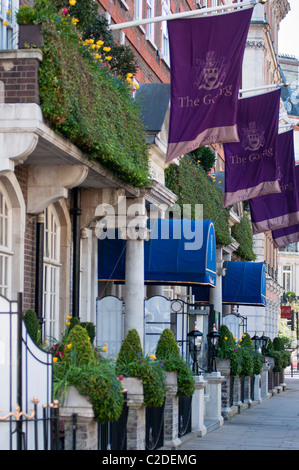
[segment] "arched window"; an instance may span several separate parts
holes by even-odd
[[[59,286],[60,270],[61,266],[60,261],[60,226],[58,217],[55,209],[51,204],[44,212],[44,263],[43,280],[44,284],[43,303],[43,309],[45,321],[44,326],[44,337],[50,340],[54,338],[58,339],[59,329]]]
[[[11,262],[13,253],[11,243],[12,243],[11,226],[12,211],[8,196],[4,187],[0,182],[0,294],[10,299],[11,279]]]

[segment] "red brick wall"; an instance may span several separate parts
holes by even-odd
[[[170,70],[166,63],[160,58],[161,48],[161,23],[155,23],[155,48],[146,38],[145,30],[146,32],[146,25],[144,25],[143,30],[139,27],[123,28],[126,38],[126,44],[131,46],[136,56],[139,69],[136,78],[140,83],[155,82],[169,83],[170,79]],[[110,0],[98,0],[99,6],[99,11],[102,15],[106,11],[111,15],[112,23],[122,23],[134,20],[134,0],[125,0],[130,10],[126,10],[122,5],[121,1],[117,0],[112,3]],[[197,8],[195,0],[170,0],[170,6],[171,12],[175,13]],[[162,0],[156,0],[155,5],[155,16],[161,16],[162,12]],[[118,30],[113,32],[113,37],[119,42],[120,33]],[[146,2],[143,0],[143,18],[146,18]]]
[[[1,58],[0,65],[0,79],[4,84],[4,99],[5,103],[33,103],[40,104],[39,93],[38,76],[39,60],[32,58],[18,58],[17,55],[14,57]]]
[[[24,311],[35,308],[35,256],[36,250],[35,246],[36,232],[36,217],[29,216],[26,214],[25,240],[24,253],[24,284],[23,305]],[[24,197],[25,203],[27,206],[27,188],[28,166],[24,165],[18,165],[15,169],[15,174],[18,180]]]

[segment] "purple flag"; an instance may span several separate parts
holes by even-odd
[[[296,184],[295,173],[294,143],[293,136],[293,130],[278,135],[277,140],[277,161],[279,169],[279,180],[281,193],[269,194],[254,198],[249,200],[251,215],[252,230],[253,234],[264,232],[270,230],[274,230],[299,223],[299,207]]]
[[[166,163],[201,146],[221,142],[235,142],[239,141],[236,124],[237,103],[244,51],[253,8],[250,8],[220,15],[213,15],[199,18],[172,20],[167,22],[169,35],[171,68],[171,98],[169,132]]]
[[[282,247],[295,242],[299,241],[299,223],[292,225],[287,227],[275,230],[272,231],[273,243],[276,248]],[[297,196],[299,200],[299,165],[295,165],[295,170],[296,186],[297,192]]]
[[[237,117],[238,131],[240,138],[240,142],[236,143],[224,143],[225,163],[225,187],[223,207],[226,207],[240,201],[254,198],[265,194],[281,192],[278,179],[277,146],[278,126],[280,99],[280,89],[271,92],[239,100]]]

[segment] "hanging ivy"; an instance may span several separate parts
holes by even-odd
[[[195,215],[194,210],[196,204],[203,204],[203,220],[212,219],[215,225],[216,239],[217,246],[223,246],[227,245],[231,242],[231,238],[229,230],[229,208],[222,209],[223,199],[223,194],[214,184],[213,179],[207,176],[204,170],[195,164],[191,158],[186,156],[180,160],[180,166],[170,165],[165,173],[166,178],[165,182],[166,186],[176,194],[179,198],[177,202],[183,211],[183,204],[191,204],[191,216],[193,219]]]
[[[242,261],[254,261],[256,258],[253,248],[253,242],[252,229],[251,224],[246,214],[241,220],[239,224],[235,224],[231,229],[231,233],[234,239],[240,244],[236,252]]]

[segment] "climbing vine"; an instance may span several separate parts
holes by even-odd
[[[191,204],[191,217],[194,218],[194,209],[196,204],[203,204],[203,220],[212,219],[215,227],[217,246],[223,246],[228,245],[231,241],[231,237],[229,231],[229,208],[222,208],[223,200],[223,194],[214,184],[212,178],[208,177],[204,170],[195,164],[193,160],[186,155],[180,162],[180,166],[171,165],[166,171],[166,186],[174,192],[179,198],[177,202],[183,209],[183,204]]]

